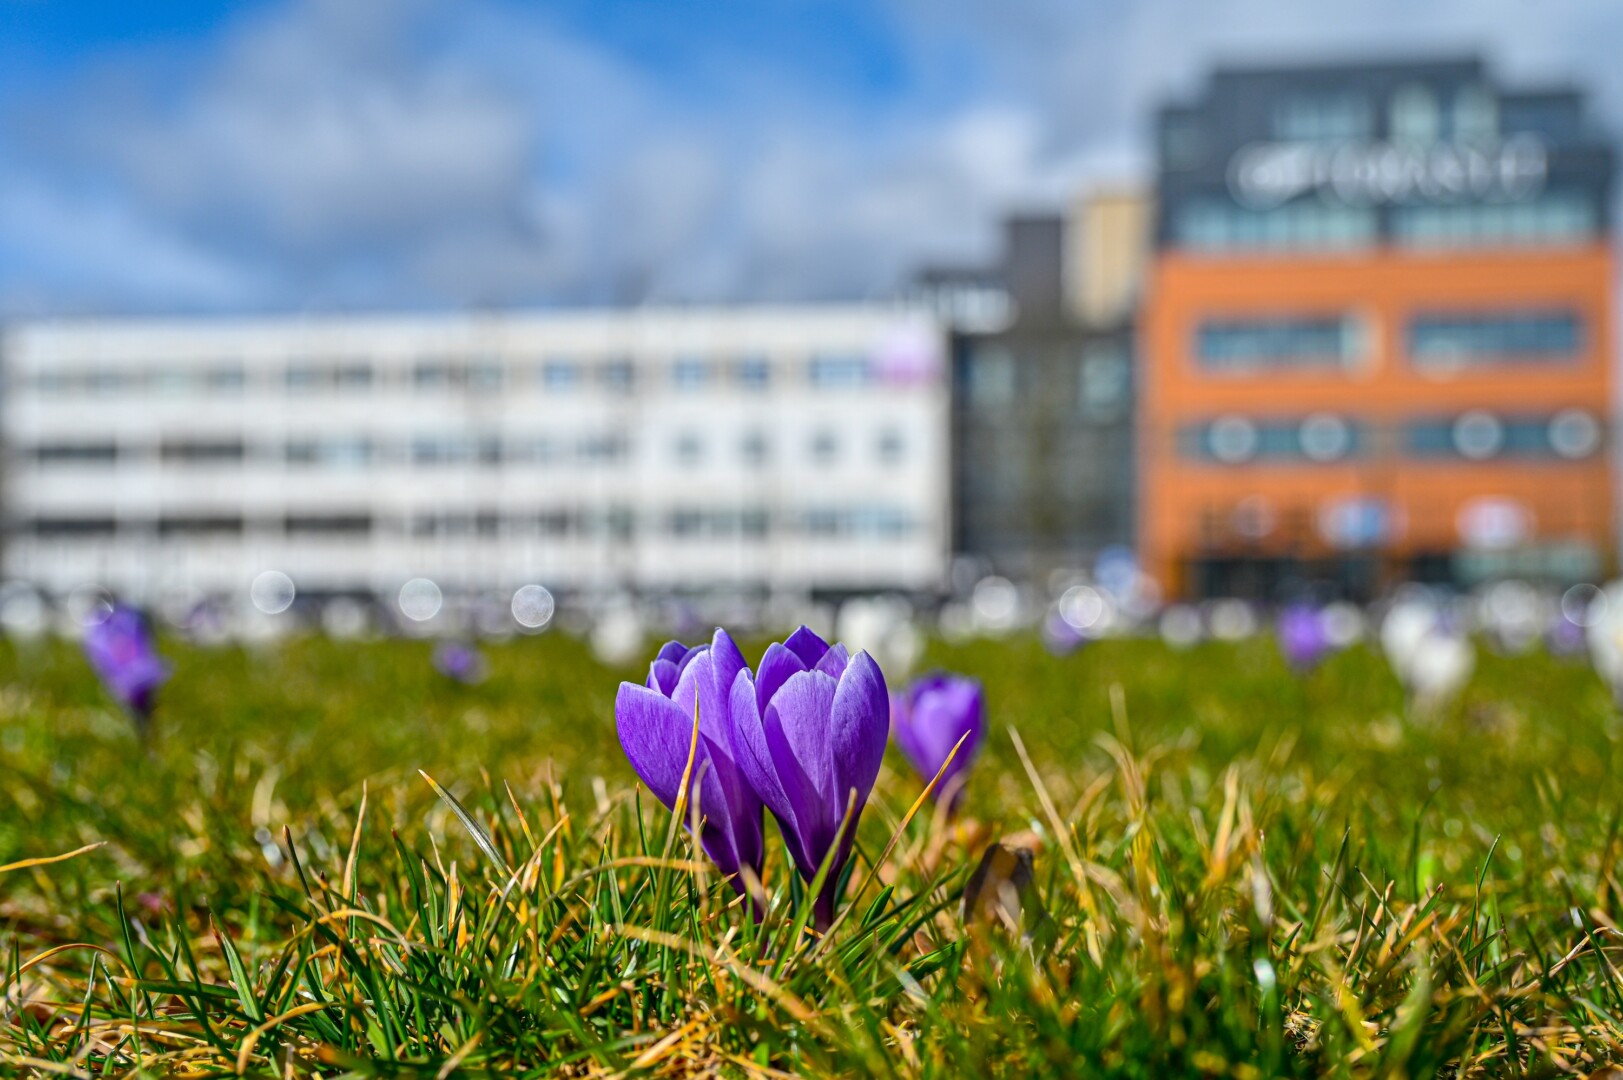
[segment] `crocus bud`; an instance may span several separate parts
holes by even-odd
[[[1276,626],[1279,647],[1287,662],[1295,671],[1304,672],[1311,670],[1331,651],[1332,645],[1323,613],[1313,606],[1306,604],[1291,604],[1280,612]]]
[[[134,608],[120,604],[115,606],[104,618],[87,623],[84,630],[83,647],[87,658],[109,692],[131,715],[143,737],[147,733],[158,689],[168,677],[168,669],[158,652],[150,625],[142,613]]]
[[[485,657],[472,645],[459,641],[443,641],[436,646],[432,659],[435,670],[450,679],[472,686],[484,680],[487,671]]]
[[[891,731],[898,747],[926,782],[941,774],[941,779],[934,791],[935,798],[955,807],[963,789],[963,775],[984,742],[986,725],[982,686],[975,680],[938,671],[916,680],[905,692],[891,696]],[[948,764],[948,758],[962,738],[963,744]]]

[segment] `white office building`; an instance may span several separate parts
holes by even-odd
[[[949,547],[947,397],[941,329],[925,317],[886,306],[867,306],[646,310],[429,316],[35,322],[10,325],[3,336],[4,544],[0,578],[26,581],[52,596],[92,583],[144,603],[178,595],[239,597],[264,570],[285,572],[304,596],[394,595],[405,580],[427,577],[451,594],[497,593],[535,582],[565,596],[737,589],[773,596],[940,589]]]

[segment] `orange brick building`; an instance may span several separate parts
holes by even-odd
[[[1238,594],[1273,600],[1302,587],[1364,597],[1408,578],[1465,584],[1505,574],[1565,582],[1598,576],[1614,564],[1614,482],[1607,445],[1613,398],[1615,272],[1610,242],[1611,149],[1588,128],[1578,93],[1568,90],[1501,92],[1476,60],[1217,73],[1202,101],[1161,111],[1157,247],[1140,322],[1139,543],[1143,563],[1174,596]]]

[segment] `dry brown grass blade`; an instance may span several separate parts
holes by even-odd
[[[341,1005],[341,1002],[328,1001],[326,1002],[310,1002],[297,1006],[278,1016],[269,1019],[249,1031],[245,1037],[239,1050],[236,1061],[236,1075],[245,1075],[254,1050],[261,1036],[270,1030],[289,1020],[314,1012]]]
[[[108,841],[98,841],[59,855],[26,859],[0,866],[0,874],[6,873],[17,870],[60,863],[100,848],[106,845]]]

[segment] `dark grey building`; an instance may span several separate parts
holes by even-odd
[[[1003,255],[994,266],[973,271],[932,270],[920,274],[915,285],[957,326],[952,339],[952,489],[955,553],[979,558],[1000,574],[1041,583],[1051,570],[1089,566],[1102,548],[1132,544],[1134,513],[1134,384],[1130,309],[1113,312],[1109,318],[1089,318],[1074,282],[1081,270],[1079,222],[1054,215],[1013,217],[1005,223]]]

